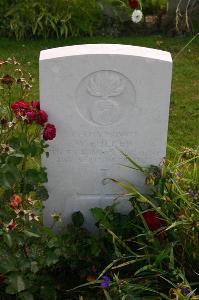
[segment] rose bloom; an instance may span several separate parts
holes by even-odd
[[[35,112],[33,111],[28,111],[26,114],[27,119],[29,122],[30,123],[31,123],[36,120],[36,116],[37,116]]]
[[[133,9],[135,9],[139,7],[139,4],[138,0],[129,0],[129,6]]]
[[[143,213],[143,216],[146,223],[148,227],[151,231],[155,231],[161,228],[161,227],[166,225],[166,221],[161,218],[156,212],[152,211],[147,211]]]
[[[31,101],[31,105],[33,109],[40,110],[40,102],[35,100],[33,101]]]
[[[11,104],[11,108],[14,112],[16,115],[20,115],[24,116],[26,113],[28,109],[29,111],[30,104],[24,100],[22,99],[20,100],[19,100]]]
[[[37,112],[36,117],[36,122],[40,125],[44,125],[48,120],[48,116],[46,112],[42,110],[41,110]]]
[[[15,194],[10,198],[10,205],[13,209],[17,209],[19,205],[22,201],[21,197],[19,195]]]
[[[139,10],[135,9],[132,14],[132,17],[131,18],[134,23],[138,23],[142,20],[143,14],[141,10]]]
[[[44,140],[53,140],[55,138],[56,134],[56,129],[54,125],[53,124],[49,124],[50,123],[46,124],[46,125],[43,132],[43,136]]]

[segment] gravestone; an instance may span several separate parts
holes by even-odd
[[[41,107],[49,113],[49,120],[56,124],[57,135],[54,141],[50,142],[50,158],[42,160],[47,168],[49,181],[47,187],[51,198],[46,202],[44,218],[46,225],[50,225],[52,221],[51,214],[57,212],[62,213],[63,218],[66,223],[70,222],[70,217],[73,211],[82,211],[86,219],[86,225],[90,226],[93,221],[89,211],[90,208],[98,206],[103,207],[111,204],[113,200],[123,193],[115,184],[104,178],[111,178],[130,181],[142,189],[144,185],[144,177],[136,171],[122,166],[127,163],[121,154],[120,149],[125,152],[143,165],[158,165],[165,155],[166,148],[172,69],[172,61],[170,53],[158,50],[125,45],[93,44],[62,47],[42,51],[40,57],[40,95]],[[128,201],[122,198],[119,209],[124,213],[128,208]]]

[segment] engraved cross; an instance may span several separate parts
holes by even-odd
[[[98,194],[87,194],[77,193],[77,195],[76,195],[78,200],[93,200],[98,201],[99,205],[100,205],[102,201],[107,200],[112,200],[119,196],[119,194],[107,193],[106,194],[104,186],[106,185],[105,179],[108,178],[107,173],[108,169],[100,169],[101,177],[100,182],[101,180],[100,190]]]

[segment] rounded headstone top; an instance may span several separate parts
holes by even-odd
[[[95,55],[121,55],[134,56],[152,59],[160,60],[170,62],[172,62],[171,54],[168,52],[156,49],[136,46],[116,44],[84,44],[82,45],[77,45],[61,47],[49,49],[41,51],[40,56],[40,61],[45,60],[53,59],[70,56]]]

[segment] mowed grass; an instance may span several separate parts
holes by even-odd
[[[159,36],[151,36],[137,37],[119,38],[106,37],[80,38],[73,38],[65,40],[48,40],[26,41],[17,42],[13,40],[5,39],[0,39],[0,59],[5,59],[13,56],[22,63],[27,71],[31,72],[35,79],[31,97],[33,99],[38,99],[39,95],[38,64],[40,51],[44,49],[68,45],[91,43],[115,43],[135,45],[165,50],[170,51],[174,60],[173,71],[172,91],[169,121],[168,144],[169,145],[178,149],[182,146],[197,148],[199,140],[199,36],[182,52],[178,55],[179,51],[189,42],[191,38],[183,37],[168,38]]]

